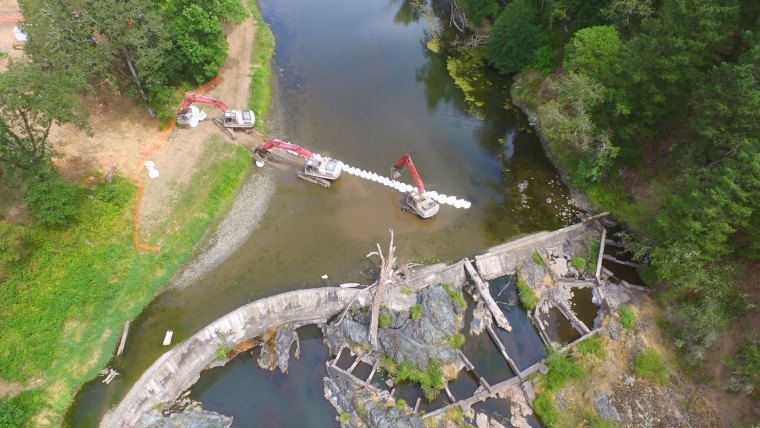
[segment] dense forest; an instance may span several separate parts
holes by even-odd
[[[512,0],[506,3],[496,0],[458,0],[469,28],[482,41],[469,49],[483,52],[468,58],[480,58],[503,74],[516,74],[515,95],[537,112],[553,156],[568,175],[572,185],[584,191],[597,209],[610,211],[629,226],[633,233],[623,237],[637,259],[650,266],[640,273],[647,283],[658,288],[657,296],[669,316],[659,324],[674,341],[687,372],[699,366],[718,341],[720,333],[757,306],[758,285],[744,275],[757,269],[760,249],[760,3],[750,0]],[[750,330],[737,355],[727,363],[734,373],[729,389],[757,394],[760,371],[760,343]]]

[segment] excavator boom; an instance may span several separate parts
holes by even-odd
[[[310,151],[295,144],[275,139],[271,139],[266,141],[264,145],[256,148],[254,156],[257,166],[262,167],[265,165],[265,161],[271,149],[278,148],[296,156],[304,157],[306,160],[302,171],[297,172],[297,176],[303,180],[318,184],[324,187],[329,187],[332,181],[337,179],[341,174],[343,163],[333,159],[325,157],[316,156]]]
[[[271,139],[266,141],[264,145],[256,149],[256,151],[265,156],[272,148],[278,148],[302,157],[308,160],[313,157],[313,153],[306,149],[295,144],[283,141],[276,139]]]
[[[419,194],[422,195],[425,193],[424,186],[420,176],[415,167],[409,155],[405,154],[392,167],[394,179],[400,175],[400,171],[406,166],[408,167],[416,184]]]
[[[391,170],[394,179],[400,175],[400,170],[407,166],[409,169],[417,186],[417,190],[408,193],[404,202],[402,202],[402,210],[412,212],[424,219],[433,217],[439,210],[439,204],[428,195],[425,194],[424,185],[409,155],[405,154],[393,165]]]
[[[205,96],[195,93],[188,93],[182,103],[180,107],[180,115],[186,112],[190,106],[194,102],[211,105],[218,108],[223,112],[227,112],[229,108],[226,104],[221,101],[215,99],[210,97]]]

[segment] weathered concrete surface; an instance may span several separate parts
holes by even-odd
[[[482,278],[487,281],[515,272],[517,267],[521,261],[532,256],[535,249],[555,246],[567,240],[572,240],[590,230],[597,230],[601,232],[602,228],[596,220],[608,215],[606,212],[587,219],[580,223],[550,232],[539,232],[505,244],[489,248],[487,253],[475,257],[475,265]]]
[[[225,315],[207,326],[185,341],[160,357],[140,378],[120,404],[105,416],[100,425],[104,427],[129,427],[138,426],[141,415],[151,410],[159,403],[174,400],[197,381],[202,370],[215,361],[220,346],[231,347],[240,342],[259,336],[270,329],[289,323],[303,324],[323,322],[345,308],[357,293],[361,293],[357,300],[360,305],[366,305],[366,291],[329,287],[288,292],[253,302]]]

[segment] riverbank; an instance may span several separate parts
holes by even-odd
[[[161,244],[160,252],[142,252],[133,246],[132,227],[139,212],[134,209],[136,188],[128,179],[117,176],[110,182],[96,180],[78,190],[81,199],[75,226],[64,231],[30,227],[28,252],[0,289],[0,422],[14,426],[59,426],[64,414],[80,386],[95,377],[111,358],[125,321],[134,318],[166,287],[181,265],[190,259],[200,243],[207,239],[210,228],[232,208],[234,198],[251,172],[250,152],[242,146],[231,144],[221,135],[203,135],[199,141],[193,140],[193,148],[204,161],[195,164],[188,181],[178,183],[178,190],[152,238]],[[257,51],[250,65],[257,70],[245,76],[253,81],[250,91],[254,94],[265,93],[273,47],[271,35],[265,25],[257,25],[256,36],[269,34],[254,45]],[[257,99],[254,95],[249,104],[256,112],[261,130],[270,99]],[[167,180],[163,169],[160,179]],[[241,90],[240,81],[233,83]]]

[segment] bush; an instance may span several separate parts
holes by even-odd
[[[403,399],[400,399],[396,400],[396,408],[402,410],[406,408],[407,406],[407,402]]]
[[[463,420],[464,414],[461,406],[457,405],[452,407],[446,411],[446,418],[451,421],[457,423],[461,423]]]
[[[22,426],[35,414],[38,407],[42,402],[42,392],[38,390],[23,391],[14,397],[7,397],[0,399],[0,427],[18,427]]]
[[[755,338],[751,340],[746,340],[739,350],[736,359],[730,359],[726,362],[726,366],[731,369],[734,376],[729,380],[729,389],[736,392],[741,392],[750,393],[757,390],[760,385],[760,339]]]
[[[651,287],[655,286],[658,280],[657,276],[656,271],[653,267],[649,266],[645,266],[638,269],[637,271],[639,275],[645,286]]]
[[[571,265],[577,269],[579,271],[585,271],[585,270],[587,266],[586,261],[584,258],[580,257],[576,257],[571,260]]]
[[[390,314],[389,314],[385,311],[381,311],[379,315],[378,320],[379,328],[383,329],[387,329],[389,327],[391,319],[390,318]]]
[[[669,380],[667,368],[661,356],[655,350],[650,348],[637,355],[634,362],[635,371],[638,376],[656,383],[663,384]]]
[[[536,395],[534,402],[532,404],[533,409],[544,425],[548,427],[556,426],[560,421],[560,415],[554,404],[552,396],[546,391],[542,391]]]
[[[576,348],[581,354],[588,355],[592,355],[598,358],[602,359],[606,357],[606,351],[601,339],[598,335],[594,335],[579,343]]]
[[[455,333],[457,334],[452,335],[448,341],[449,344],[456,349],[461,349],[465,343],[465,339],[464,335],[460,333]]]
[[[350,420],[350,416],[348,412],[344,412],[340,414],[339,420],[341,424],[348,424]]]
[[[537,305],[539,300],[535,295],[531,287],[526,283],[525,279],[521,276],[519,276],[517,282],[518,293],[520,301],[522,305],[525,309],[529,311],[533,311]]]
[[[30,212],[40,225],[50,228],[64,228],[70,226],[76,221],[81,199],[81,190],[63,180],[52,168],[37,173],[31,180],[24,197]]]
[[[428,363],[428,369],[424,372],[418,368],[410,361],[405,361],[398,365],[395,377],[397,382],[415,382],[420,384],[426,399],[430,402],[434,400],[438,395],[446,386],[446,382],[443,376],[443,372],[439,361],[435,359],[431,359]]]
[[[575,379],[579,379],[584,375],[584,371],[574,360],[555,352],[550,355],[546,362],[546,364],[549,370],[544,377],[543,384],[549,392],[557,391],[564,387],[568,380]]]
[[[449,284],[443,284],[443,286],[451,300],[455,302],[459,305],[461,309],[464,309],[468,306],[461,291],[457,288]]]
[[[421,316],[423,308],[421,304],[416,304],[411,307],[410,314],[412,320],[418,320]]]
[[[621,323],[624,328],[630,330],[635,326],[636,322],[636,316],[631,307],[627,306],[624,306],[619,309],[618,314],[619,314]]]
[[[230,351],[228,347],[224,345],[220,345],[217,349],[216,354],[216,360],[219,361],[224,361],[228,358]]]

